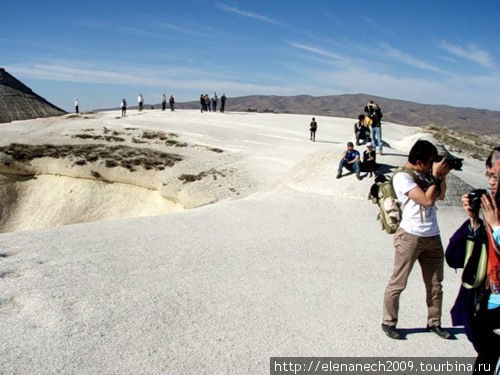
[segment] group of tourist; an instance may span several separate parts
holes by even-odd
[[[358,121],[354,125],[354,129],[356,145],[365,144],[366,149],[363,153],[363,157],[362,161],[359,151],[355,150],[353,142],[347,142],[347,150],[344,151],[338,167],[337,179],[342,177],[343,167],[355,173],[358,180],[362,180],[361,171],[366,172],[366,176],[371,177],[375,174],[377,168],[376,159],[376,152],[378,149],[378,154],[382,155],[381,123],[382,113],[379,105],[373,101],[369,101],[364,108],[365,114],[358,115]],[[310,140],[315,142],[318,124],[313,116],[310,126]]]
[[[202,113],[205,112],[217,112],[218,98],[216,92],[214,92],[212,97],[210,98],[208,94],[201,94],[200,97],[200,110]],[[225,109],[226,96],[223,94],[220,99],[220,112],[223,113]]]
[[[171,95],[168,101],[169,103],[171,113],[172,112],[174,111],[174,105],[175,101],[173,95]],[[167,100],[166,98],[166,94],[163,94],[162,97],[161,106],[162,104],[162,111],[165,111],[166,109]]]
[[[211,98],[206,94],[200,96],[201,112],[208,111],[213,112],[217,112],[218,98],[216,92]],[[127,101],[124,97],[120,103],[121,112],[121,116],[124,117],[126,116],[127,106]],[[142,112],[144,108],[144,99],[142,94],[139,94],[137,98],[138,106],[138,111]],[[220,112],[224,112],[225,108],[226,97],[224,93],[220,99]],[[166,110],[167,103],[167,99],[166,94],[162,94],[161,105],[162,111]],[[168,100],[169,107],[172,113],[174,109],[175,100],[173,95],[171,95]],[[79,102],[76,97],[74,100],[75,113],[79,115]],[[155,108],[152,106],[150,107],[153,109]]]
[[[400,295],[406,287],[408,278],[417,260],[421,268],[426,292],[427,316],[426,330],[444,339],[453,339],[455,335],[441,326],[443,294],[442,287],[445,259],[451,268],[464,268],[461,288],[451,312],[453,325],[463,325],[467,336],[478,353],[472,374],[500,374],[500,191],[500,147],[496,147],[486,160],[486,174],[490,187],[490,193],[474,191],[463,195],[461,201],[468,218],[452,236],[445,252],[441,240],[435,203],[446,198],[446,178],[451,168],[446,158],[440,157],[435,146],[428,141],[418,140],[411,149],[406,164],[397,170],[390,182],[399,203],[401,221],[393,239],[395,251],[393,271],[384,293],[383,304],[382,331],[391,339],[405,339],[404,334],[397,329]],[[359,116],[355,128],[356,145],[366,144],[362,160],[359,152],[355,150],[353,142],[348,142],[339,164],[337,178],[341,178],[343,167],[354,172],[359,180],[361,171],[366,171],[371,176],[377,168],[375,149],[382,155],[381,110],[377,104],[371,101],[365,107],[366,114]],[[310,126],[310,140],[314,142],[318,127],[317,120],[313,117]]]

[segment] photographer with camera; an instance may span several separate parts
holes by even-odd
[[[427,317],[427,330],[445,339],[452,339],[453,335],[441,327],[442,301],[442,289],[444,254],[437,218],[435,202],[444,199],[446,191],[446,177],[450,169],[443,157],[438,163],[438,153],[436,147],[427,140],[418,140],[413,146],[403,170],[395,174],[393,178],[393,187],[402,208],[402,218],[399,228],[394,235],[393,241],[395,249],[393,273],[384,292],[382,330],[391,339],[403,339],[402,334],[396,328],[398,317],[400,295],[406,287],[408,278],[416,260],[421,267],[426,291]]]
[[[498,232],[499,219],[498,206],[496,200],[498,187],[498,174],[500,168],[493,164],[493,156],[494,152],[500,152],[499,146],[490,154],[486,162],[486,172],[491,190],[490,195],[485,189],[477,189],[468,194],[462,195],[462,204],[469,217],[455,233],[451,238],[446,251],[446,259],[449,266],[455,268],[464,268],[462,276],[462,285],[454,305],[451,310],[452,322],[454,326],[463,325],[467,336],[478,353],[474,373],[489,373],[493,374],[500,357],[500,247],[493,235],[494,230]],[[477,365],[483,364],[483,368],[489,368],[490,372],[479,372]],[[484,221],[479,217],[482,210]]]

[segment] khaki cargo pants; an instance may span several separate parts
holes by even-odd
[[[414,263],[418,260],[422,271],[422,274],[426,289],[426,301],[428,309],[427,326],[434,326],[440,325],[442,309],[442,288],[444,253],[441,239],[439,235],[431,237],[421,237],[408,233],[400,227],[395,234],[393,240],[395,249],[394,266],[393,273],[386,288],[384,296],[383,313],[383,323],[394,327],[398,321],[399,300],[401,292],[405,289],[409,275],[413,267]]]

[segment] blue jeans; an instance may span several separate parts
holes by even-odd
[[[382,151],[382,138],[381,127],[372,127],[372,138],[373,146],[375,150]]]
[[[357,175],[360,174],[360,161],[358,160],[354,163],[350,164],[349,165],[347,160],[343,158],[344,159],[341,159],[339,164],[338,173],[342,173],[343,166],[344,167],[351,171],[354,169],[354,171]]]

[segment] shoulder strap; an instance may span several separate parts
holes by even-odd
[[[417,182],[418,184],[418,177],[416,173],[412,169],[407,167],[408,166],[403,165],[403,166],[398,167],[390,179],[390,184],[391,182],[392,189],[394,189],[393,183],[393,179],[396,174],[400,172],[406,173],[410,175],[416,184]],[[408,198],[401,206],[401,212],[402,212],[408,203],[410,199]]]

